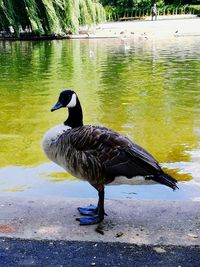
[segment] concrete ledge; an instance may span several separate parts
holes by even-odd
[[[80,216],[76,207],[95,203],[96,199],[74,199],[64,198],[60,199],[32,198],[10,198],[0,197],[0,237],[5,237],[29,239],[39,239],[76,241],[113,242],[124,242],[132,244],[161,245],[182,245],[186,246],[195,245],[200,245],[200,207],[199,202],[185,201],[174,201],[151,201],[115,200],[106,200],[105,205],[108,215],[100,226],[95,225],[87,226],[79,226],[79,224],[75,219]]]

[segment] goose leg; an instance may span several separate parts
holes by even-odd
[[[93,205],[89,205],[88,207],[82,208],[78,208],[79,212],[83,215],[88,215],[90,216],[86,216],[79,218],[76,219],[79,221],[80,221],[80,225],[88,225],[95,224],[101,222],[104,218],[104,213],[105,215],[104,208],[104,188],[98,191],[99,198],[98,205],[97,207]]]

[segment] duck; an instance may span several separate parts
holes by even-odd
[[[89,205],[85,207],[78,207],[81,217],[77,219],[81,225],[86,225],[97,224],[103,221],[106,214],[104,208],[105,186],[113,181],[118,177],[123,177],[129,179],[134,179],[134,177],[141,176],[148,180],[152,180],[171,188],[174,190],[178,188],[176,179],[165,173],[155,158],[143,148],[118,132],[106,127],[98,125],[83,125],[83,114],[81,105],[78,96],[75,91],[66,89],[59,94],[57,103],[51,109],[51,113],[63,107],[68,109],[68,117],[64,122],[51,128],[45,133],[42,144],[44,152],[49,159],[63,168],[73,176],[89,182],[98,192],[98,205]]]

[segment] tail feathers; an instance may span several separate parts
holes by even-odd
[[[178,181],[169,175],[163,172],[160,172],[156,174],[152,177],[150,178],[153,180],[157,182],[165,185],[173,189],[173,190],[178,189],[178,186],[176,184],[177,182]]]

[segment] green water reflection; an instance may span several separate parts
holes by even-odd
[[[48,161],[41,150],[41,139],[47,129],[65,119],[66,110],[50,113],[50,107],[54,104],[61,89],[66,88],[72,88],[77,91],[83,107],[84,115],[84,123],[89,124],[101,124],[119,131],[147,149],[162,163],[187,162],[193,162],[189,152],[200,149],[200,41],[197,37],[193,39],[176,39],[157,42],[146,40],[69,40],[45,42],[0,42],[0,90],[1,94],[0,101],[0,140],[1,144],[0,155],[0,167],[13,166],[36,166]],[[179,177],[175,172],[176,177],[183,180],[192,178],[191,174],[187,173]],[[54,180],[63,180],[63,176],[57,175]]]

